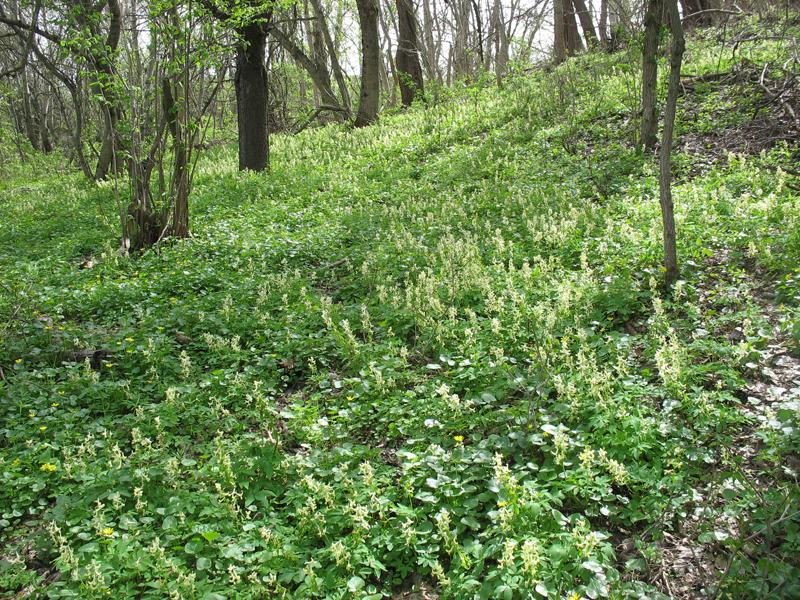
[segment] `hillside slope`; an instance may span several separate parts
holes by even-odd
[[[797,486],[800,369],[797,362],[800,244],[796,132],[783,103],[766,101],[796,60],[797,25],[742,22],[734,33],[710,31],[690,41],[680,112],[675,194],[682,278],[669,297],[659,289],[661,236],[655,161],[634,151],[639,69],[637,50],[580,57],[550,72],[538,70],[513,78],[502,90],[475,85],[438,104],[383,118],[379,125],[354,132],[333,126],[275,140],[271,175],[237,174],[231,149],[212,150],[204,160],[192,200],[193,238],[130,259],[116,256],[117,205],[114,185],[90,186],[71,173],[20,171],[0,187],[0,335],[0,587],[12,597],[227,598],[555,598],[698,597],[718,590],[732,598],[800,596],[800,499]],[[796,88],[782,96],[798,110]]]

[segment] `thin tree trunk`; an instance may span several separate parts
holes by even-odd
[[[484,44],[483,25],[480,8],[476,0],[471,0],[472,7],[474,13],[476,29],[475,44],[478,54],[479,65],[483,65],[484,59]]]
[[[174,125],[172,129],[174,153],[174,159],[172,185],[174,195],[173,200],[172,235],[181,238],[189,237],[189,208],[188,204],[189,188],[189,159],[188,152],[190,140],[188,139],[189,133],[186,127],[186,113],[187,107],[186,90],[183,82],[176,78],[172,112],[175,116]]]
[[[386,11],[379,9],[379,22],[383,35],[381,43],[386,42],[387,46],[385,50],[381,47],[381,74],[384,88],[389,99],[389,104],[394,106],[396,98],[396,88],[395,81],[399,82],[399,78],[392,50],[391,35],[388,24],[385,17]]]
[[[423,12],[423,37],[425,45],[425,54],[426,56],[425,65],[428,72],[429,79],[438,81],[441,84],[442,78],[438,63],[438,56],[433,35],[433,21],[430,9],[430,0],[422,0]]]
[[[380,73],[380,48],[378,32],[378,14],[379,8],[376,0],[357,0],[361,34],[361,71],[360,98],[358,110],[354,125],[360,127],[369,125],[376,121],[379,107]]]
[[[663,0],[649,0],[645,16],[645,37],[642,58],[642,113],[640,133],[640,145],[646,151],[652,151],[655,147],[657,136],[658,123],[657,100],[657,58],[659,30],[664,7]]]
[[[670,57],[670,72],[664,120],[664,126],[660,151],[660,175],[659,180],[661,209],[664,229],[663,234],[665,282],[668,287],[676,281],[679,274],[676,245],[676,233],[671,185],[671,156],[677,101],[680,89],[680,80],[683,54],[685,49],[685,42],[677,0],[668,0],[668,15],[672,38]]]
[[[73,132],[73,142],[79,166],[87,178],[92,178],[92,172],[84,152],[83,141],[83,106],[78,94],[78,87],[74,84],[67,85],[75,114],[75,126]]]
[[[41,150],[41,146],[39,132],[36,126],[36,120],[34,114],[34,109],[32,100],[33,96],[27,74],[27,66],[22,71],[22,102],[24,129],[27,137],[31,145],[34,150]]]
[[[330,78],[324,63],[321,64],[311,59],[295,41],[285,33],[276,27],[269,30],[272,36],[310,76],[321,98],[322,105],[323,104],[339,107],[339,101],[334,94],[330,86]]]
[[[320,0],[312,0],[317,24],[321,31],[324,39],[331,62],[331,68],[342,98],[342,105],[345,110],[348,118],[352,111],[352,105],[348,88],[338,57],[335,45],[326,21]]]

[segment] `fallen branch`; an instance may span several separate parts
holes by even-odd
[[[321,271],[337,267],[338,266],[345,263],[348,259],[349,258],[345,257],[335,261],[332,263],[318,267],[316,270]]]
[[[695,17],[708,13],[714,13],[731,15],[736,16],[743,16],[747,14],[743,10],[735,11],[726,9],[714,8],[709,9],[705,9],[685,16],[680,20],[686,21]]]
[[[329,105],[321,105],[316,108],[308,119],[293,132],[295,135],[298,134],[308,127],[313,121],[319,117],[321,113],[326,111],[335,112],[342,112],[346,113],[348,112],[345,108],[337,106]]]

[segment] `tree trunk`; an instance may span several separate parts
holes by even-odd
[[[354,125],[359,128],[376,122],[379,106],[380,74],[380,48],[378,32],[378,14],[379,8],[376,0],[357,0],[357,4],[361,33],[361,67],[360,100],[357,114]]]
[[[572,0],[576,12],[582,29],[587,46],[591,48],[597,45],[598,39],[594,29],[591,15],[584,0]]]
[[[425,64],[428,74],[429,79],[442,83],[441,73],[439,69],[437,47],[434,41],[433,30],[433,20],[430,8],[430,0],[422,0],[423,12],[423,37],[425,44],[425,53],[426,57]]]
[[[380,39],[381,44],[386,43],[386,48],[381,47],[381,76],[383,87],[389,100],[389,105],[394,105],[396,97],[396,81],[399,82],[399,77],[395,61],[395,54],[392,50],[392,36],[386,18],[386,11],[381,10],[379,13],[379,23],[382,36]]]
[[[646,151],[652,151],[656,144],[658,124],[657,111],[657,57],[659,32],[663,10],[663,0],[649,0],[644,20],[645,24],[645,37],[642,58],[642,113],[640,133],[640,145]]]
[[[565,60],[566,56],[565,23],[564,4],[567,0],[554,0],[553,5],[553,31],[554,35],[553,56],[555,64],[560,64]]]
[[[352,111],[352,106],[348,88],[341,66],[339,62],[334,42],[327,24],[320,0],[313,0],[314,11],[317,24],[322,33],[331,63],[331,68],[342,98],[342,105],[345,110],[348,118]]]
[[[72,102],[73,108],[75,115],[75,126],[73,130],[73,143],[78,162],[85,176],[90,179],[92,178],[92,172],[84,152],[83,139],[83,104],[78,93],[78,85],[70,82],[67,86]]]
[[[242,28],[239,32],[241,39],[237,52],[235,80],[239,144],[239,170],[263,171],[269,167],[269,133],[267,124],[268,112],[268,97],[266,61],[266,44],[267,36],[265,28],[258,23]]]
[[[416,20],[411,0],[396,0],[398,19],[398,44],[396,56],[396,63],[403,106],[410,106],[416,96],[424,94],[424,85],[421,64],[420,65],[417,35]]]
[[[663,233],[665,282],[668,288],[677,280],[679,274],[676,245],[676,233],[673,202],[671,190],[671,156],[677,100],[680,90],[680,80],[683,54],[685,49],[685,41],[680,17],[676,0],[668,0],[668,15],[672,38],[670,57],[670,71],[667,100],[665,108],[664,125],[659,161],[660,167],[659,187],[660,191],[660,203],[664,230]]]
[[[102,145],[95,172],[95,179],[105,179],[110,169],[118,170],[122,165],[118,164],[116,152],[123,146],[118,129],[118,124],[122,114],[122,104],[118,93],[110,83],[114,80],[114,74],[113,63],[121,35],[122,10],[118,0],[107,0],[106,4],[109,9],[109,31],[103,49],[92,55],[92,59],[94,71],[91,89],[101,100],[104,128]]]
[[[186,127],[186,102],[184,86],[181,82],[176,82],[175,105],[175,126],[173,130],[174,163],[173,168],[173,188],[174,192],[173,204],[172,235],[179,238],[188,237],[189,233],[189,153],[190,134]]]
[[[562,0],[564,9],[565,38],[568,55],[573,56],[579,53],[583,48],[583,44],[580,37],[578,28],[576,11],[573,0]]]
[[[325,63],[321,64],[311,59],[295,41],[288,35],[276,27],[269,30],[274,38],[309,75],[320,97],[322,104],[339,107],[339,102],[332,90],[329,76]]]
[[[34,95],[31,89],[27,74],[27,66],[22,71],[22,102],[24,127],[25,133],[31,145],[34,150],[41,150],[41,146],[39,132],[36,124],[37,122],[32,100]]]
[[[484,59],[484,41],[483,26],[480,8],[475,0],[472,0],[472,4],[475,20],[475,41],[474,46],[477,48],[479,65],[483,65]]]
[[[605,45],[607,45],[609,41],[608,24],[608,0],[601,0],[600,6],[599,31],[600,41]]]

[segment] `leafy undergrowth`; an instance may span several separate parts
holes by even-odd
[[[91,187],[75,175],[20,174],[4,181],[0,203],[1,314],[0,587],[13,595],[94,598],[399,598],[417,583],[441,598],[657,598],[662,596],[796,597],[800,593],[797,380],[769,384],[776,354],[788,360],[799,335],[800,209],[795,180],[782,169],[797,159],[796,148],[781,143],[757,156],[679,154],[675,193],[683,277],[669,297],[659,289],[660,224],[655,163],[635,152],[638,62],[635,48],[626,53],[582,57],[550,72],[509,79],[503,89],[473,87],[437,105],[386,118],[376,127],[353,132],[333,126],[275,140],[271,175],[236,174],[233,149],[215,149],[205,158],[193,198],[193,237],[130,259],[116,256],[116,206],[113,186]],[[687,72],[704,73],[764,59],[786,64],[786,45],[765,35],[720,62],[719,44],[696,39],[689,46]],[[708,115],[713,101],[686,93],[682,113]],[[683,123],[683,135],[702,134],[707,122]],[[701,561],[676,582],[676,561],[690,562]]]

